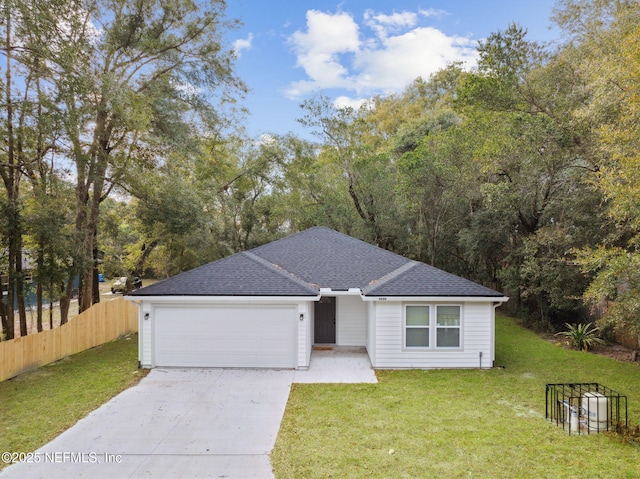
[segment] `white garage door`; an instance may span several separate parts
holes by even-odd
[[[224,306],[220,305],[204,307],[157,307],[154,312],[155,362],[157,366],[200,367],[246,367],[269,368],[291,368],[296,366],[296,306],[280,305]]]

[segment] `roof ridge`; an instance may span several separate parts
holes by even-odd
[[[379,287],[403,274],[408,271],[412,269],[421,263],[414,260],[408,260],[408,262],[399,267],[383,276],[379,279],[373,280],[366,286],[362,289],[362,293],[366,294],[372,290]]]
[[[244,251],[239,253],[250,252],[262,249],[263,247],[267,246],[284,241],[284,240],[288,240],[314,229],[324,229],[332,231],[339,234],[343,234],[328,227],[317,225],[298,231],[291,233],[286,234],[286,235],[268,242]]]
[[[313,230],[323,230],[341,237],[346,240],[358,242],[367,247],[381,251],[404,259],[409,259],[404,256],[393,251],[381,247],[376,244],[371,243],[363,239],[356,237],[350,235],[334,229],[330,227],[322,225],[315,225],[300,231],[295,232],[259,246],[257,246],[247,251],[251,252],[262,249],[264,247],[286,240],[293,239],[293,238],[310,232]]]
[[[303,286],[311,291],[317,293],[320,289],[315,285],[313,285],[303,280],[279,265],[272,263],[249,251],[246,251],[238,253],[245,256],[251,260],[257,263],[287,279],[294,282],[299,285]]]

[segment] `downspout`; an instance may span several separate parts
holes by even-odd
[[[504,303],[502,302],[494,302],[493,305],[494,310],[493,314],[492,323],[492,339],[491,352],[491,356],[493,359],[493,364],[491,364],[491,368],[495,366],[495,323],[496,309]],[[482,360],[482,353],[480,353],[480,363]]]

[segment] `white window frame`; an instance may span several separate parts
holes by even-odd
[[[463,313],[463,309],[462,305],[458,304],[436,304],[434,310],[435,308],[434,321],[434,348],[441,350],[458,350],[462,349],[462,335]],[[438,307],[457,307],[459,311],[459,322],[458,326],[442,326],[438,325]],[[437,346],[437,340],[438,338],[437,333],[439,329],[458,329],[458,346]]]
[[[426,350],[431,349],[433,344],[432,331],[432,308],[430,304],[421,304],[405,304],[403,308],[403,340],[402,338],[403,348],[410,350]],[[407,325],[407,307],[417,307],[427,308],[429,319],[429,324],[425,326]],[[407,329],[428,329],[429,333],[428,337],[429,345],[427,346],[409,346],[406,344],[407,336]]]
[[[407,303],[403,305],[403,319],[402,346],[404,350],[411,351],[429,350],[432,351],[459,351],[463,349],[463,337],[464,309],[462,304],[457,303],[453,304],[449,303],[436,304],[430,303]],[[438,326],[437,317],[438,308],[444,306],[453,306],[459,308],[460,316],[460,324],[457,326]],[[429,312],[429,326],[423,326],[407,325],[407,308],[413,306],[426,307]],[[408,346],[406,343],[406,333],[408,328],[429,328],[429,346]],[[438,329],[457,329],[459,332],[459,346],[437,346],[437,333]]]

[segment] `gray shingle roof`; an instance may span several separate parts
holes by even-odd
[[[400,273],[391,277],[372,282],[363,289],[363,295],[368,296],[441,296],[445,297],[458,296],[490,297],[504,295],[493,290],[466,279],[457,276],[423,263],[414,262],[413,266],[408,268]]]
[[[279,270],[274,266],[270,266],[246,253],[239,253],[180,274],[130,293],[133,296],[317,296],[318,289],[285,272]]]
[[[133,292],[133,296],[318,296],[320,287],[335,290],[359,289],[367,296],[466,296],[503,297],[501,293],[422,263],[416,262],[325,227],[315,227],[250,250],[222,259]]]
[[[294,273],[303,280],[321,287],[342,290],[364,286],[373,279],[378,278],[398,268],[410,260],[365,242],[324,227],[315,227],[256,248],[251,252]]]

